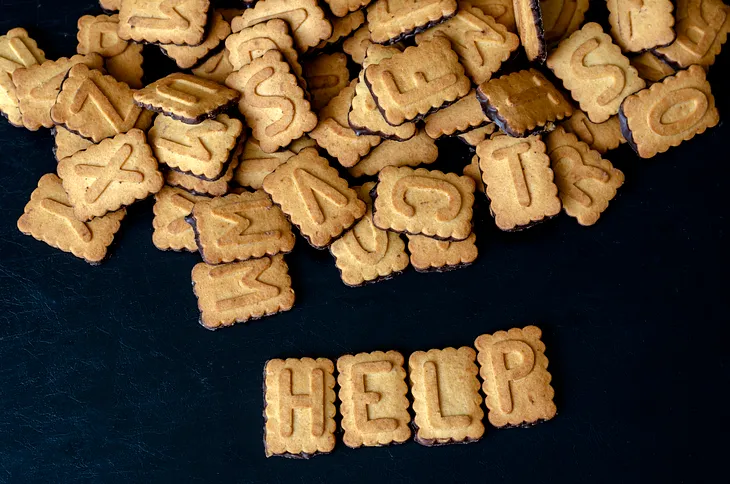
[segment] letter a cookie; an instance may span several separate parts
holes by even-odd
[[[669,44],[675,39],[673,10],[674,6],[672,0],[607,0],[607,7],[609,11],[609,22],[612,36],[621,49],[627,52],[637,52]]]
[[[10,75],[18,68],[25,68],[45,62],[45,54],[29,36],[27,30],[20,28],[15,28],[0,37],[0,113],[7,118],[12,125],[19,127],[23,126],[22,117],[19,109],[15,86]]]
[[[207,22],[207,15],[210,4],[210,0],[160,0],[156,1],[138,0],[124,0],[121,4],[119,14],[119,24],[118,33],[122,39],[140,42],[186,45],[198,45],[203,41]]]
[[[541,339],[542,331],[533,325],[521,329],[517,328],[479,336],[475,341],[486,400],[489,422],[496,427],[507,427],[530,426],[553,418],[556,414],[556,408],[553,402],[554,391],[550,384],[551,376],[547,370],[548,360],[544,354],[545,346]]]

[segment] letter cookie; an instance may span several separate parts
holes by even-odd
[[[64,158],[72,155],[79,151],[84,150],[93,145],[95,143],[69,131],[65,128],[61,126],[57,126],[51,129],[54,136],[54,145],[53,150],[56,160],[59,161]]]
[[[609,11],[609,23],[611,27],[611,35],[624,52],[637,52],[669,44],[675,39],[673,10],[674,6],[671,0],[607,0],[607,7]]]
[[[229,23],[223,19],[222,15],[218,12],[214,12],[211,17],[210,25],[207,29],[206,35],[202,43],[195,46],[161,45],[160,48],[167,56],[174,60],[179,68],[186,69],[194,67],[204,58],[214,50],[218,48],[221,44],[231,33],[231,28]]]
[[[134,129],[127,133],[114,136],[58,162],[57,171],[72,204],[74,213],[79,220],[87,221],[133,203],[159,191],[163,184],[163,178],[157,167],[157,163],[150,148],[146,143],[144,133],[138,129]]]
[[[228,77],[226,84],[242,93],[238,109],[246,118],[247,123],[251,126],[254,138],[258,139],[262,150],[269,153],[287,145],[293,140],[314,129],[317,124],[317,116],[311,111],[310,104],[304,97],[304,92],[297,82],[288,65],[280,52],[272,50],[243,67],[242,69]]]
[[[71,204],[59,178],[54,174],[46,174],[40,180],[30,199],[17,223],[17,227],[21,232],[60,250],[68,252],[93,264],[98,264],[106,257],[108,248],[120,227],[120,223],[126,214],[125,208],[87,222],[79,221],[74,214]]]
[[[519,38],[476,7],[472,7],[467,3],[460,2],[460,9],[454,17],[439,25],[417,35],[416,40],[418,44],[432,40],[438,35],[443,35],[450,40],[453,50],[458,54],[460,62],[464,67],[467,74],[475,84],[479,84],[489,79],[511,55],[520,45]]]
[[[574,134],[566,133],[561,126],[546,137],[547,153],[551,160],[552,167],[564,211],[570,216],[576,218],[581,225],[588,226],[595,224],[604,210],[608,207],[609,201],[615,197],[617,189],[624,183],[624,174],[619,170],[614,168],[610,161],[603,159],[598,152],[590,149],[586,143],[579,141]]]
[[[16,90],[11,74],[18,68],[25,68],[45,62],[45,54],[29,36],[26,30],[21,28],[15,28],[0,37],[0,113],[7,118],[12,125],[19,127],[23,126],[22,117],[19,108]]]
[[[365,19],[364,10],[359,10],[340,18],[330,18],[333,30],[329,38],[323,40],[311,50],[317,50],[335,46],[338,45],[346,38],[365,23]],[[366,33],[367,31],[369,39],[369,32],[365,26]]]
[[[541,339],[542,331],[534,326],[528,326],[522,329],[517,328],[479,336],[475,342],[486,401],[489,422],[496,427],[530,426],[552,418],[556,415],[556,408],[553,402],[554,390],[550,385],[551,375],[547,370],[548,360],[544,354],[545,346]]]
[[[345,39],[342,45],[344,52],[350,56],[355,63],[362,65],[364,61],[368,48],[373,44],[370,40],[370,32],[367,25],[359,28],[352,35]]]
[[[187,251],[194,252],[198,249],[193,228],[185,219],[191,214],[196,202],[210,199],[208,197],[193,195],[179,188],[164,186],[155,196],[152,240],[155,246],[161,250]]]
[[[334,16],[339,17],[343,17],[364,7],[371,3],[372,0],[324,0],[327,5]]]
[[[165,180],[166,184],[183,189],[191,193],[203,195],[218,196],[225,195],[229,190],[229,184],[239,163],[239,158],[242,148],[242,143],[240,143],[231,157],[231,161],[222,177],[214,181],[209,181],[187,174],[173,170],[170,170],[165,173]]]
[[[410,421],[409,404],[407,396],[408,388],[405,381],[406,373],[403,367],[404,357],[397,351],[377,352],[341,356],[337,361],[339,391],[340,407],[344,432],[343,440],[348,447],[353,448],[364,446],[379,446],[403,443],[411,437],[411,431],[408,425]]]
[[[347,67],[347,56],[340,52],[331,54],[321,54],[312,59],[304,64],[303,69],[307,88],[311,97],[311,104],[313,109],[318,111],[322,108],[339,93],[349,85],[349,71]]]
[[[108,74],[121,82],[127,83],[131,89],[139,89],[143,87],[142,79],[144,74],[142,65],[144,60],[142,54],[143,48],[142,44],[138,44],[130,41],[127,48],[119,55],[105,59],[105,66]]]
[[[594,123],[601,123],[618,112],[621,102],[629,95],[645,87],[645,83],[616,45],[612,43],[611,37],[603,32],[601,26],[595,23],[588,23],[560,44],[558,48],[552,51],[546,64],[571,92],[573,98],[578,101],[582,109]]]
[[[464,68],[459,64],[457,54],[452,50],[448,39],[438,36],[431,41],[422,43],[416,47],[409,47],[403,52],[376,64],[368,66],[365,70],[365,80],[378,107],[389,124],[397,125],[420,118],[451,103],[469,93],[471,83],[464,73]]]
[[[516,26],[513,1],[511,0],[470,0],[469,3],[483,11],[487,15],[491,16],[499,23],[503,25],[511,32],[516,32]]]
[[[451,18],[457,11],[457,0],[378,0],[369,7],[367,17],[371,40],[376,43],[385,44],[390,44],[401,41]]]
[[[486,186],[486,194],[490,201],[490,211],[494,217],[496,224],[501,230],[508,231],[521,230],[560,213],[561,205],[550,164],[550,160],[545,151],[545,146],[538,136],[531,136],[523,139],[500,135],[480,143],[477,148],[483,180]]]
[[[203,42],[207,19],[207,15],[210,4],[209,0],[159,0],[155,1],[139,0],[124,0],[120,5],[118,35],[125,40],[132,40],[139,42],[186,45],[196,46]]]
[[[459,139],[470,147],[475,148],[480,143],[491,136],[491,135],[498,134],[497,127],[494,123],[489,123],[485,126],[473,129],[458,135]]]
[[[135,103],[145,108],[171,117],[189,124],[198,124],[206,119],[213,118],[237,102],[240,96],[238,92],[221,85],[215,82],[184,73],[173,73],[148,85],[134,94]]]
[[[621,144],[627,142],[621,133],[621,128],[618,116],[612,116],[606,121],[602,123],[594,123],[589,120],[585,113],[577,109],[571,117],[564,120],[561,124],[565,131],[576,135],[578,139],[584,142],[593,150],[603,153],[616,148]]]
[[[264,178],[271,173],[279,166],[296,154],[292,151],[288,150],[278,151],[271,153],[267,153],[261,150],[258,140],[251,138],[244,144],[240,162],[234,175],[234,179],[239,186],[247,187],[257,190],[262,189]]]
[[[357,197],[357,193],[348,186],[347,181],[340,177],[337,171],[329,165],[325,159],[319,156],[315,148],[306,148],[286,162],[265,178],[263,188],[281,208],[312,246],[322,249],[326,247],[336,238],[351,226],[365,214],[366,205]]]
[[[444,272],[462,268],[471,265],[477,257],[478,251],[475,244],[476,236],[472,233],[468,238],[462,241],[443,241],[419,235],[408,235],[408,250],[410,254],[410,261],[417,272]]]
[[[335,258],[336,265],[345,284],[354,287],[391,278],[408,267],[408,256],[405,252],[405,244],[398,234],[379,229],[372,224],[372,200],[369,193],[376,184],[372,181],[358,187],[353,187],[360,199],[366,202],[367,208],[365,216],[352,228],[330,246],[330,250]]]
[[[424,119],[425,123],[425,131],[432,139],[437,139],[444,135],[448,136],[457,135],[489,123],[489,118],[485,115],[477,98],[474,89],[469,94],[451,105],[434,113],[429,115]]]
[[[650,85],[661,80],[665,77],[675,73],[675,69],[651,52],[648,51],[631,58],[630,61],[631,65],[636,69],[640,77],[646,81],[647,85]]]
[[[476,353],[474,349],[468,347],[454,348],[450,347],[441,350],[433,349],[427,352],[417,351],[409,357],[409,375],[413,397],[413,408],[415,415],[415,441],[424,446],[433,446],[477,441],[484,435],[483,414],[481,407],[480,383],[477,377]]]
[[[224,49],[210,57],[198,66],[192,69],[191,71],[195,76],[213,81],[223,85],[226,79],[234,70],[234,69],[229,59],[229,50],[224,48]]]
[[[541,64],[545,62],[547,52],[540,4],[540,0],[514,0],[514,9],[515,21],[520,40],[529,61]]]
[[[642,158],[649,158],[704,132],[707,128],[714,127],[719,121],[719,114],[715,106],[715,101],[704,71],[700,66],[691,66],[690,68],[668,77],[646,89],[626,98],[621,107],[619,114],[622,132],[630,145]]]
[[[545,41],[549,44],[561,41],[580,28],[589,6],[589,0],[541,0],[540,5],[545,35]]]
[[[487,116],[503,131],[513,137],[524,137],[542,132],[546,129],[547,124],[568,117],[572,114],[572,108],[570,104],[558,90],[538,71],[534,69],[529,69],[502,76],[483,83],[477,88],[477,95]]]
[[[420,234],[444,240],[464,240],[472,233],[472,214],[474,183],[472,179],[454,174],[420,168],[415,170],[407,167],[386,167],[380,172],[375,194],[373,221],[376,227],[401,233]]]
[[[438,156],[438,149],[433,140],[423,130],[408,140],[402,142],[390,140],[386,140],[372,150],[367,156],[363,158],[353,167],[348,170],[351,176],[357,177],[375,175],[386,166],[417,166],[421,164],[429,164],[435,162]]]
[[[323,358],[315,360],[310,358],[290,359],[284,360],[276,359],[266,362],[264,374],[265,404],[264,415],[265,420],[264,439],[265,449],[267,458],[276,455],[287,457],[308,458],[316,454],[329,453],[334,449],[336,424],[333,417],[336,415],[334,365],[331,360]]]

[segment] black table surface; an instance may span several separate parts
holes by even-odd
[[[710,478],[723,463],[722,446],[710,444],[727,420],[727,403],[721,396],[728,385],[728,198],[730,129],[725,123],[651,160],[640,160],[626,145],[605,156],[626,173],[626,182],[596,225],[587,229],[565,214],[521,233],[501,233],[493,223],[485,198],[478,195],[474,221],[480,258],[470,268],[442,274],[420,274],[410,270],[392,280],[356,289],[344,286],[329,252],[311,249],[302,238],[287,259],[297,299],[292,311],[212,333],[201,328],[189,274],[199,255],[161,252],[151,244],[151,199],[131,206],[108,261],[97,268],[20,233],[15,224],[41,175],[55,170],[50,131],[28,132],[1,121],[0,134],[0,482],[467,482],[698,482]],[[348,449],[339,438],[334,453],[304,461],[264,457],[262,371],[266,359],[304,356],[336,358],[347,353],[393,349],[403,352],[472,344],[477,335],[534,323],[543,329],[556,396],[557,418],[529,429],[487,429],[481,442],[428,449],[412,441],[396,447]],[[76,45],[76,21],[80,15],[101,13],[94,1],[0,0],[0,34],[16,26],[26,27],[51,59],[72,54]],[[720,113],[730,112],[730,95],[727,91],[728,57],[725,53],[709,72]],[[443,142],[438,168],[459,172],[470,156],[465,145]],[[144,52],[150,81],[172,67],[151,45]]]

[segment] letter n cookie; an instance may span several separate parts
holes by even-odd
[[[20,28],[15,28],[0,37],[0,113],[7,118],[12,125],[19,127],[23,125],[16,92],[16,88],[12,80],[11,74],[18,68],[25,68],[45,62],[45,54],[29,36],[27,30]]]
[[[609,23],[611,27],[611,35],[622,50],[629,52],[638,52],[671,43],[675,39],[674,24],[674,18],[672,14],[674,7],[672,0],[607,0],[607,7],[609,11]]]
[[[338,381],[340,387],[339,398],[341,402],[340,410],[343,416],[342,425],[344,432],[343,440],[348,447],[355,448],[363,446],[380,446],[404,442],[412,435],[408,425],[410,421],[409,404],[407,396],[408,388],[405,381],[404,357],[398,352],[394,351],[383,352],[377,351],[370,353],[362,353],[355,355],[345,355],[337,359]]]
[[[483,180],[486,186],[486,194],[490,201],[490,210],[495,219],[496,225],[501,229],[507,231],[519,230],[556,215],[560,212],[561,202],[557,195],[558,190],[553,180],[554,176],[550,166],[550,160],[545,151],[545,145],[537,135],[522,139],[501,135],[480,143],[477,149]]]
[[[193,252],[198,249],[193,228],[185,219],[192,213],[196,202],[210,199],[209,198],[192,194],[179,188],[164,186],[155,196],[153,227],[152,241],[159,250],[173,250],[177,251],[184,250]]]
[[[429,446],[478,441],[484,435],[483,414],[481,406],[480,382],[477,377],[476,352],[470,347],[434,349],[427,352],[417,351],[409,357],[409,372],[415,417],[416,441],[422,445]]]
[[[699,66],[691,66],[690,68],[668,77],[646,89],[626,98],[621,107],[619,115],[623,134],[633,149],[643,158],[649,158],[683,142],[688,140],[719,123],[719,114],[704,70]]]
[[[197,45],[203,41],[207,22],[207,15],[210,4],[209,0],[161,0],[157,1],[135,0],[126,0],[121,3],[119,14],[119,35],[122,39],[143,42],[164,44]]]
[[[496,427],[529,426],[553,418],[556,414],[556,408],[553,402],[554,391],[550,384],[551,376],[547,370],[548,360],[544,353],[545,346],[541,339],[542,331],[533,325],[521,329],[517,328],[479,336],[475,341],[486,400],[489,422]]]
[[[264,440],[266,457],[276,456],[307,458],[317,454],[328,453],[334,449],[336,424],[334,418],[336,412],[335,401],[335,390],[334,365],[331,360],[323,358],[314,359],[308,358],[296,359],[290,358],[286,360],[277,359],[269,360],[266,364],[264,372],[265,404],[264,415],[265,419]]]

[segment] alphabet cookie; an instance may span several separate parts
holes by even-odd
[[[480,143],[477,148],[483,180],[486,186],[486,194],[490,201],[490,211],[494,217],[496,224],[501,230],[508,231],[521,230],[558,214],[561,208],[561,203],[558,194],[558,189],[554,182],[554,175],[550,167],[550,160],[545,151],[545,144],[535,135],[525,138],[514,138],[504,135],[500,135]]]
[[[373,221],[376,227],[401,233],[420,234],[444,240],[465,240],[472,232],[472,214],[474,183],[470,178],[436,170],[416,169],[405,167],[386,167],[379,174],[375,195],[373,214]]]
[[[512,73],[486,82],[480,85],[477,90],[477,95],[487,116],[504,132],[514,137],[524,137],[532,134],[544,132],[549,123],[571,116],[573,110],[570,104],[551,82],[535,69],[530,69]]]
[[[12,125],[19,127],[23,125],[16,92],[16,88],[12,80],[12,73],[19,68],[25,68],[45,62],[45,54],[29,36],[27,30],[20,28],[10,29],[5,35],[0,36],[0,113],[7,118]]]
[[[541,64],[545,62],[547,54],[541,10],[540,0],[514,0],[514,9],[515,21],[520,40],[529,61]]]
[[[370,32],[367,25],[361,27],[354,32],[351,36],[344,40],[342,47],[343,47],[343,51],[349,55],[355,63],[362,65],[368,49],[373,43],[370,39]]]
[[[493,123],[489,123],[484,126],[470,130],[458,135],[458,138],[463,142],[473,148],[475,148],[481,142],[487,139],[497,131],[497,126]]]
[[[347,181],[340,177],[337,171],[329,165],[325,159],[319,156],[315,148],[306,148],[283,164],[264,179],[263,189],[271,195],[273,200],[299,229],[303,236],[316,248],[325,248],[336,238],[351,226],[365,214],[366,205],[357,197],[357,193],[348,186]]]
[[[440,36],[431,41],[421,43],[416,47],[409,47],[403,53],[399,53],[377,64],[368,66],[365,70],[365,80],[378,107],[389,124],[397,125],[420,118],[447,105],[469,93],[471,83],[464,73],[464,69],[458,61],[458,57],[452,49],[448,39]]]
[[[647,85],[650,85],[661,80],[665,77],[675,73],[675,69],[654,54],[650,51],[646,51],[630,59],[630,63],[637,71],[640,77],[646,81]]]
[[[626,98],[621,106],[619,114],[622,132],[630,145],[642,158],[649,158],[683,142],[688,140],[719,123],[719,116],[705,71],[699,66],[690,66],[690,68],[668,77],[646,89]]]
[[[214,12],[211,16],[203,42],[198,45],[193,46],[183,45],[161,45],[160,48],[167,56],[174,60],[178,67],[182,69],[187,69],[196,66],[203,59],[220,46],[223,41],[231,34],[231,28],[229,23],[223,19],[222,15],[218,12]]]
[[[315,57],[304,64],[303,69],[307,88],[311,97],[311,104],[313,109],[318,111],[322,108],[339,93],[349,85],[349,71],[347,67],[347,58],[345,54],[339,52],[331,54],[321,54]]]
[[[576,135],[580,140],[584,142],[592,149],[602,153],[616,148],[621,144],[627,142],[621,133],[621,128],[618,116],[612,116],[606,121],[602,123],[593,123],[581,110],[576,110],[571,117],[564,120],[561,124],[565,131]]]
[[[470,93],[453,104],[432,114],[428,115],[425,119],[425,131],[432,139],[437,139],[444,135],[449,136],[460,134],[489,123],[489,119],[484,113],[473,89]]]
[[[225,195],[229,190],[229,184],[239,163],[239,158],[241,151],[241,144],[234,153],[223,176],[214,181],[208,181],[195,176],[172,170],[165,172],[165,182],[169,185],[181,188],[191,193],[203,195],[218,196]]]
[[[192,275],[193,287],[201,314],[200,323],[207,329],[213,330],[239,323],[257,319],[291,309],[295,298],[288,272],[288,267],[281,254],[276,256],[218,265],[199,263],[193,268]]]
[[[120,8],[122,1],[123,0],[99,0],[100,7],[105,11],[118,11]]]
[[[220,84],[224,84],[226,79],[234,70],[234,69],[229,59],[229,50],[224,48],[219,52],[213,55],[196,67],[191,70],[194,75],[198,77],[216,82]]]
[[[484,414],[481,408],[482,398],[479,392],[480,383],[477,377],[476,352],[470,347],[434,349],[427,352],[417,351],[409,357],[409,375],[413,397],[415,439],[419,444],[427,446],[474,442],[480,439],[484,433],[484,426],[482,422]]]
[[[210,199],[206,197],[192,194],[180,188],[165,186],[155,195],[152,241],[159,250],[187,251],[194,252],[198,249],[193,228],[185,219],[191,214],[196,202]]]
[[[584,20],[585,14],[589,7],[589,0],[540,0],[540,6],[545,34],[545,41],[549,44],[561,41],[579,29]]]
[[[372,224],[372,200],[369,193],[376,183],[370,182],[353,188],[358,193],[358,197],[366,203],[367,209],[364,217],[352,228],[330,246],[330,250],[335,258],[336,265],[345,284],[354,287],[387,279],[404,270],[408,265],[408,256],[405,251],[405,244],[398,234],[379,229]]]
[[[357,448],[363,446],[379,446],[402,443],[410,438],[411,432],[408,425],[410,421],[409,404],[407,396],[408,388],[405,381],[406,373],[403,367],[404,357],[397,351],[377,352],[341,356],[337,361],[339,391],[340,409],[342,416],[342,426],[344,430],[343,441],[349,448]]]
[[[86,149],[95,143],[69,131],[65,128],[61,126],[57,126],[52,129],[52,131],[54,138],[54,145],[53,149],[54,155],[58,162],[62,159],[75,153]]]
[[[645,87],[645,83],[616,45],[612,43],[610,36],[604,33],[600,25],[592,22],[585,25],[560,44],[557,49],[553,50],[548,58],[547,65],[571,92],[573,98],[578,101],[582,109],[594,123],[602,123],[617,112],[622,101],[629,95]]]
[[[276,151],[272,153],[266,153],[261,149],[258,141],[253,138],[249,138],[244,145],[239,164],[235,172],[234,177],[235,182],[244,187],[249,187],[258,190],[262,188],[264,178],[271,173],[279,166],[296,154],[290,150]]]
[[[18,230],[63,251],[68,252],[93,264],[99,264],[107,256],[107,249],[120,227],[120,223],[126,214],[125,208],[96,218],[88,222],[82,222],[77,219],[60,179],[54,174],[46,174],[40,180],[30,199],[17,223]]]
[[[554,390],[550,385],[551,375],[547,370],[548,360],[544,354],[545,346],[541,339],[542,331],[533,325],[521,329],[517,328],[479,336],[475,341],[486,400],[489,422],[496,427],[530,426],[553,418],[557,412],[553,402]]]
[[[241,92],[241,99],[239,103],[239,110],[245,117],[253,132],[253,136],[259,141],[261,149],[269,153],[287,145],[293,140],[314,129],[317,123],[317,116],[311,111],[310,104],[304,97],[304,93],[280,52],[269,50],[261,57],[255,59],[237,72],[229,76],[225,83]]]
[[[438,149],[434,141],[424,131],[420,131],[414,137],[402,142],[391,140],[385,140],[354,166],[348,169],[349,174],[355,177],[375,175],[386,166],[417,166],[421,164],[429,164],[435,162],[438,156]]]
[[[203,42],[210,0],[164,0],[151,2],[144,0],[123,0],[120,5],[118,35],[125,40],[132,40],[139,42],[186,45],[198,45]]]
[[[607,7],[609,11],[608,21],[611,26],[611,35],[622,50],[629,52],[637,52],[669,44],[675,39],[673,10],[674,6],[671,0],[643,0],[639,2],[632,0],[607,0]]]
[[[516,32],[516,25],[515,21],[514,8],[512,0],[470,0],[471,5],[478,8],[488,15],[495,19],[499,23],[503,25],[511,32]]]
[[[419,32],[423,31],[449,19],[457,12],[457,0],[379,0],[368,7],[368,27],[370,31],[370,37],[373,42],[383,44],[391,44],[413,36]]]
[[[410,261],[417,272],[445,272],[468,266],[476,260],[478,252],[475,242],[477,237],[472,232],[467,239],[460,241],[444,241],[420,235],[408,235],[408,250],[410,254]]]
[[[143,87],[142,79],[144,74],[143,67],[143,45],[129,42],[127,47],[121,54],[105,59],[105,66],[108,73],[113,77],[119,81],[128,84],[130,88],[139,89]]]
[[[61,160],[58,165],[57,171],[72,204],[75,216],[82,221],[87,221],[118,209],[157,192],[162,188],[163,178],[157,167],[157,163],[150,148],[146,143],[144,133],[138,129],[133,129],[127,133],[118,135]]]
[[[264,372],[265,407],[264,412],[265,423],[264,436],[265,451],[267,458],[276,455],[287,457],[308,458],[317,454],[328,453],[334,449],[336,424],[333,417],[336,415],[334,365],[331,360],[323,358],[313,359],[309,358],[297,359],[290,358],[286,360],[275,359],[267,361]]]

